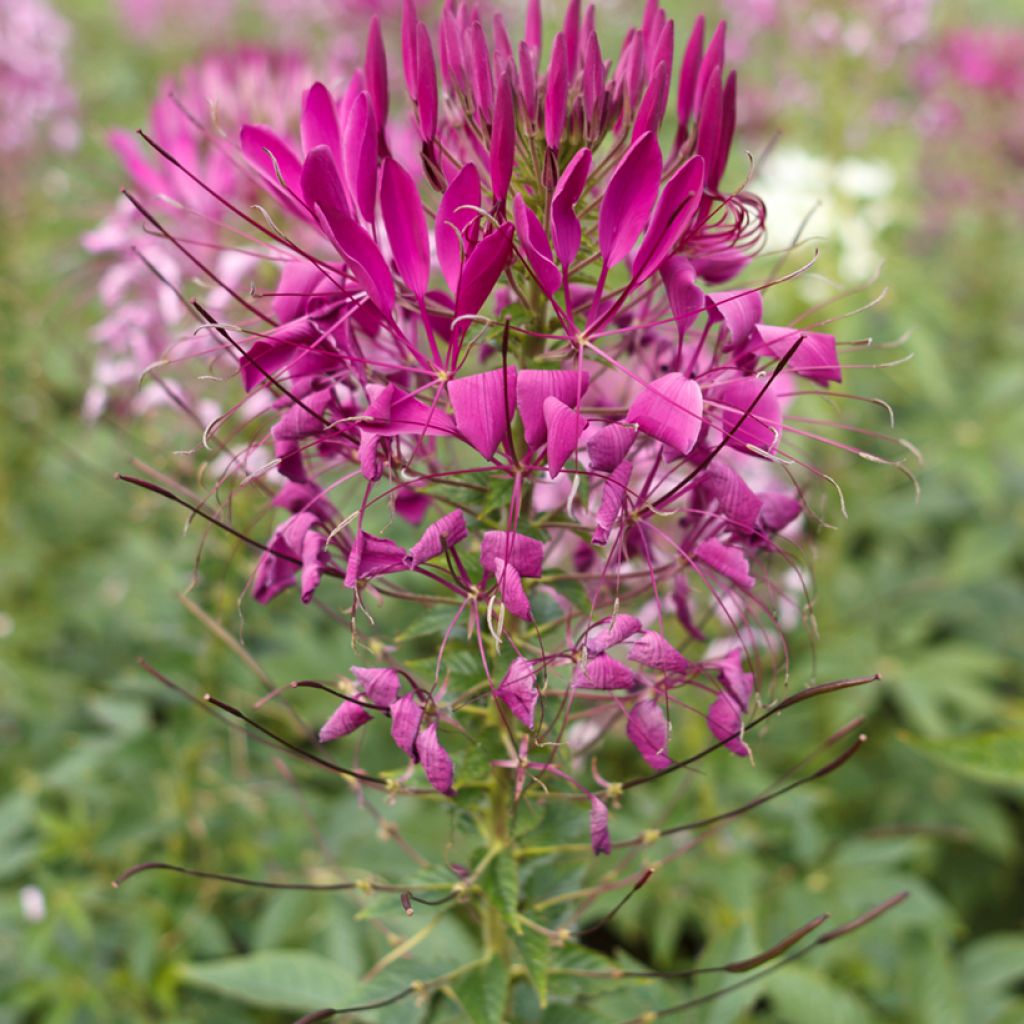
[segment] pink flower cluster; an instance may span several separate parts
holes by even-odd
[[[0,7],[0,157],[21,152],[40,142],[62,149],[71,149],[78,142],[77,105],[73,91],[68,81],[66,62],[71,39],[70,28],[62,17],[44,0],[5,0]]]
[[[320,732],[326,743],[389,720],[392,740],[440,794],[458,788],[464,717],[483,703],[499,728],[519,793],[528,778],[571,787],[590,806],[593,849],[609,850],[608,808],[582,775],[581,756],[600,737],[621,727],[652,770],[669,770],[679,757],[671,724],[683,716],[703,715],[713,742],[745,757],[744,716],[785,655],[778,619],[803,599],[785,578],[795,560],[785,538],[804,508],[791,476],[804,465],[803,439],[822,440],[813,421],[787,415],[794,394],[821,393],[841,378],[835,338],[813,327],[766,323],[763,295],[773,282],[733,284],[759,250],[765,212],[756,197],[725,185],[736,115],[736,76],[725,69],[725,26],[706,35],[702,18],[677,43],[675,23],[652,1],[614,58],[603,52],[591,8],[572,0],[561,29],[545,49],[539,3],[530,0],[523,39],[514,42],[501,15],[485,20],[474,6],[447,3],[434,32],[405,4],[399,62],[389,65],[379,23],[372,21],[364,62],[340,94],[311,83],[296,108],[297,127],[272,104],[271,123],[247,123],[237,138],[196,150],[196,123],[162,107],[175,130],[156,130],[163,167],[124,151],[138,189],[153,200],[169,193],[181,204],[152,205],[154,223],[223,289],[224,307],[205,332],[236,367],[245,395],[235,416],[259,409],[260,449],[273,451],[263,477],[286,516],[264,543],[251,585],[256,600],[268,602],[297,585],[302,600],[348,604],[361,630],[370,596],[439,614],[432,672],[411,671],[397,647],[378,638],[373,662],[353,669],[354,683]],[[191,228],[202,221],[237,231],[237,248],[212,249]],[[476,658],[472,682],[455,672],[455,653]],[[238,258],[241,271],[227,279],[219,261]]]

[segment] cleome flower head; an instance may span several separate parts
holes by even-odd
[[[303,601],[350,608],[356,643],[376,629],[368,603],[407,603],[427,620],[430,648],[378,631],[358,658],[355,679],[320,732],[320,741],[344,745],[355,731],[392,743],[440,794],[458,792],[463,751],[482,717],[498,728],[491,764],[517,772],[516,794],[539,781],[576,795],[589,812],[595,852],[608,852],[608,786],[586,757],[609,732],[633,742],[639,770],[670,771],[682,756],[672,726],[686,715],[705,717],[710,742],[746,757],[746,714],[763,686],[785,664],[778,620],[803,607],[791,543],[803,510],[804,441],[827,439],[790,411],[795,394],[819,394],[843,379],[834,337],[812,325],[769,324],[764,293],[776,282],[754,276],[765,210],[755,195],[728,185],[735,122],[737,76],[724,66],[725,26],[681,30],[654,1],[614,54],[604,52],[593,7],[573,2],[553,40],[544,41],[537,2],[529,3],[522,39],[514,40],[501,14],[485,17],[477,6],[447,3],[435,27],[422,22],[409,2],[390,58],[377,20],[372,21],[363,63],[339,92],[310,82],[290,119],[245,124],[225,152],[233,173],[256,195],[245,206],[201,163],[156,137],[162,173],[236,230],[250,282],[225,284],[216,324],[200,304],[207,342],[236,368],[242,396],[232,414],[257,422],[264,469],[251,475],[252,452],[236,453],[229,470],[276,489],[272,504],[287,514],[266,539],[251,581],[257,601],[272,601],[296,587]],[[174,210],[152,211],[178,252],[212,268],[211,254],[176,230]]]

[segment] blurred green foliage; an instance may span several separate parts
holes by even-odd
[[[147,875],[114,892],[110,880],[136,861],[156,859],[256,877],[329,879],[360,863],[412,881],[425,872],[352,810],[346,787],[280,759],[157,682],[136,661],[142,656],[194,696],[212,688],[226,700],[249,705],[268,683],[340,673],[351,659],[346,629],[281,599],[270,613],[243,600],[247,662],[239,657],[244,561],[223,537],[209,536],[200,574],[193,576],[199,527],[183,535],[180,511],[113,478],[138,458],[173,467],[174,425],[158,416],[130,425],[82,423],[79,404],[89,372],[90,270],[76,238],[104,212],[120,181],[102,140],[107,126],[141,124],[157,76],[204,39],[153,51],[125,41],[105,4],[65,4],[77,30],[76,69],[87,136],[78,154],[42,160],[4,193],[0,275],[5,413],[0,422],[0,770],[0,1024],[275,1022],[322,1004],[383,995],[476,956],[457,915],[439,915],[431,939],[367,984],[358,980],[380,958],[434,919],[428,909],[407,920],[394,899],[289,892],[270,894],[177,876]],[[889,298],[849,324],[849,331],[908,342],[880,359],[912,352],[913,361],[856,383],[895,406],[898,432],[924,450],[920,502],[899,473],[832,450],[819,463],[843,482],[850,518],[812,538],[818,642],[793,641],[794,683],[880,671],[883,683],[798,709],[761,729],[757,769],[723,758],[687,782],[686,813],[713,814],[751,797],[854,715],[866,716],[867,749],[839,772],[708,835],[687,854],[666,864],[595,941],[623,965],[671,970],[749,955],[822,911],[841,922],[903,889],[912,897],[885,919],[753,985],[692,1012],[704,1024],[862,1022],[1007,1024],[1024,1019],[1024,817],[1024,631],[1024,362],[1019,358],[1024,306],[1022,226],[983,208],[934,213],[916,183],[917,139],[893,129],[864,146],[899,170],[893,217],[879,240]],[[521,940],[533,987],[516,986],[517,1022],[611,1021],[715,990],[723,981],[600,983],[566,973],[604,960],[569,961]],[[395,1022],[497,1021],[487,993],[501,985],[493,963],[463,977],[452,1000],[428,1007],[410,999],[359,1019]],[[423,845],[439,849],[453,823],[400,803],[377,811]],[[623,834],[664,819],[665,790],[642,791],[615,818]],[[544,862],[511,884],[571,887],[574,868]],[[826,142],[795,113],[786,140],[815,151]],[[847,423],[879,430],[879,411],[846,405],[834,411]],[[223,626],[212,632],[179,596],[193,582],[193,599]],[[324,712],[313,693],[291,701],[311,721]],[[42,891],[46,912],[33,921],[29,886]],[[535,991],[546,986],[553,1002],[541,1012]],[[270,706],[283,726],[304,728]],[[842,519],[832,499],[824,518]]]

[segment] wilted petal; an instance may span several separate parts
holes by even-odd
[[[570,370],[550,370],[524,369],[519,372],[517,378],[516,403],[522,420],[525,440],[532,447],[538,447],[544,440],[548,429],[544,413],[544,402],[549,397],[555,397],[566,405],[576,408],[589,386],[589,373]]]
[[[592,469],[601,472],[612,470],[622,462],[636,437],[636,431],[631,427],[618,423],[613,423],[602,427],[589,438],[586,445]]]
[[[418,701],[415,693],[410,692],[401,697],[390,705],[391,722],[391,736],[396,745],[415,761],[417,758],[416,741],[424,711]]]
[[[483,239],[475,246],[462,267],[456,295],[455,312],[456,318],[477,313],[490,296],[496,284],[511,260],[513,228],[511,224],[505,223]]]
[[[522,534],[500,531],[486,531],[482,537],[480,559],[482,568],[495,573],[498,559],[502,560],[515,567],[521,576],[536,578],[541,576],[544,551],[542,542],[536,539]]]
[[[622,642],[626,639],[641,631],[643,627],[639,619],[632,615],[626,614],[619,614],[598,625],[587,634],[586,645],[588,653],[592,655],[601,654],[609,648]]]
[[[757,527],[760,532],[771,535],[785,528],[801,513],[803,506],[798,498],[788,494],[779,492],[765,492],[758,495],[761,506]]]
[[[728,694],[722,693],[717,696],[708,709],[707,722],[711,732],[717,740],[724,741],[724,747],[734,753],[745,758],[751,751],[742,738],[742,717],[738,707]]]
[[[370,702],[382,708],[388,708],[396,701],[400,687],[400,678],[396,669],[382,668],[353,667],[351,671],[356,680],[360,683]]]
[[[371,101],[376,123],[382,132],[387,120],[389,104],[388,87],[388,76],[385,50],[378,16],[374,15],[371,20],[367,41],[366,53],[363,68],[368,94]]]
[[[319,732],[319,743],[325,743],[349,734],[371,720],[371,715],[361,705],[349,700],[343,699],[340,705],[322,727]]]
[[[440,518],[429,526],[420,538],[409,550],[405,558],[405,563],[408,568],[414,568],[420,564],[442,553],[445,547],[450,548],[467,537],[468,533],[463,514],[459,508]]]
[[[581,196],[591,169],[592,153],[586,147],[577,152],[567,165],[557,183],[552,196],[551,211],[551,226],[554,249],[563,267],[568,267],[576,257],[580,246],[582,232],[580,223],[573,209]]]
[[[595,855],[611,853],[611,846],[608,823],[608,810],[605,804],[596,797],[591,795],[590,827],[591,845]]]
[[[681,654],[660,634],[654,631],[645,631],[632,645],[628,656],[630,660],[661,672],[681,674],[686,674],[691,668],[690,662]]]
[[[418,298],[422,299],[427,289],[430,271],[430,259],[427,223],[418,189],[411,176],[393,159],[387,158],[384,163],[381,184],[381,210],[393,256],[400,275]]]
[[[550,396],[544,400],[544,413],[548,437],[547,449],[549,474],[553,478],[558,475],[569,457],[577,448],[582,434],[587,426],[588,420],[554,396]]]
[[[494,573],[502,601],[509,612],[526,621],[532,621],[530,605],[523,586],[520,573],[510,564],[498,557],[495,561]]]
[[[660,270],[662,279],[680,338],[683,338],[687,330],[706,307],[706,298],[704,292],[695,284],[696,276],[696,269],[691,261],[685,257],[676,255],[670,257],[662,263]]]
[[[596,526],[592,536],[593,543],[599,545],[606,543],[611,530],[622,510],[625,500],[633,464],[628,460],[623,460],[604,482],[601,501],[596,518]]]
[[[636,423],[643,432],[685,455],[694,447],[702,425],[703,399],[699,384],[675,371],[652,381],[633,401],[627,415],[628,420]]]
[[[743,377],[715,386],[708,397],[721,405],[722,430],[730,447],[753,454],[763,451],[771,453],[776,450],[781,436],[782,418],[780,403],[774,392],[771,384],[758,378]]]
[[[653,133],[648,132],[639,138],[625,154],[607,184],[599,215],[598,234],[600,250],[607,268],[614,267],[627,256],[646,224],[658,194],[662,164],[660,147]]]
[[[773,326],[757,323],[754,328],[755,338],[760,342],[759,349],[765,349],[777,359],[781,359],[797,344],[796,350],[785,365],[795,373],[824,385],[842,380],[842,373],[838,360],[835,336],[828,334],[801,330],[790,327]]]
[[[311,528],[302,540],[301,553],[302,564],[300,578],[300,586],[301,600],[307,604],[312,598],[320,582],[325,563],[324,551],[326,544],[325,537]]]
[[[448,392],[454,412],[456,426],[465,439],[486,458],[492,457],[500,442],[507,434],[515,409],[516,381],[516,367],[510,366],[448,381]]]
[[[665,753],[669,737],[668,732],[668,724],[660,703],[655,700],[647,700],[636,703],[629,713],[626,732],[628,737],[652,769],[659,771],[670,766],[673,762]]]
[[[433,788],[444,795],[453,795],[452,785],[454,772],[452,760],[437,737],[437,725],[434,721],[421,733],[417,741],[417,750],[427,778]]]
[[[636,687],[636,678],[633,671],[628,666],[607,654],[599,654],[598,656],[590,658],[585,665],[579,665],[573,672],[572,685],[578,688],[599,690],[632,689]]]
[[[497,689],[496,694],[516,717],[529,728],[533,727],[535,707],[538,699],[534,670],[532,664],[525,658],[515,658]]]
[[[416,53],[417,73],[416,104],[421,136],[425,142],[430,142],[436,134],[438,107],[437,72],[429,32],[424,24],[418,24],[416,32]]]
[[[745,589],[753,587],[756,581],[750,574],[748,561],[740,550],[732,546],[726,545],[715,539],[709,539],[698,545],[694,552],[695,557],[709,566],[718,573]]]
[[[742,666],[743,652],[741,648],[737,647],[730,650],[728,654],[717,662],[719,678],[727,693],[736,703],[740,710],[745,712],[748,708],[754,685],[754,677],[752,673],[744,671]]]
[[[478,217],[482,199],[479,174],[474,164],[467,163],[450,183],[439,204],[435,227],[435,242],[440,268],[451,292],[455,294],[459,283],[463,254],[469,247],[464,235],[467,229]]]

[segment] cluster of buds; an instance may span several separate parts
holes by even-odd
[[[603,55],[593,13],[573,1],[544,61],[539,4],[529,4],[524,41],[514,46],[499,14],[486,27],[475,7],[446,6],[435,38],[407,3],[401,27],[401,69],[412,107],[402,125],[392,123],[390,76],[380,24],[372,20],[364,63],[339,97],[319,82],[304,91],[293,132],[278,124],[244,124],[235,145],[211,135],[205,152],[192,136],[203,128],[166,101],[150,144],[167,163],[160,172],[120,145],[142,193],[173,197],[222,234],[227,220],[240,242],[220,253],[237,271],[229,281],[193,238],[176,237],[133,196],[157,235],[207,273],[222,295],[216,321],[196,302],[221,358],[231,359],[246,395],[230,415],[258,409],[262,430],[254,447],[274,454],[255,475],[274,484],[273,505],[289,513],[265,541],[252,580],[253,596],[266,603],[297,584],[302,601],[346,602],[358,646],[368,596],[436,607],[435,654],[428,672],[411,672],[396,647],[379,642],[319,734],[328,743],[389,717],[394,743],[443,795],[456,791],[460,775],[445,745],[466,732],[459,716],[490,701],[507,753],[494,766],[515,769],[517,796],[528,779],[552,774],[590,801],[593,850],[610,850],[604,779],[580,780],[580,755],[619,726],[655,773],[678,764],[671,727],[679,715],[703,715],[715,743],[747,757],[744,722],[759,685],[786,661],[779,620],[797,617],[806,597],[786,533],[796,528],[804,507],[792,474],[806,463],[799,442],[823,437],[787,411],[795,395],[822,392],[841,378],[835,337],[809,326],[765,324],[762,297],[773,281],[728,287],[759,251],[765,214],[756,196],[723,186],[735,125],[736,74],[724,71],[724,24],[707,39],[699,18],[674,69],[675,24],[652,2],[614,61]],[[271,283],[243,294],[242,276]]]

